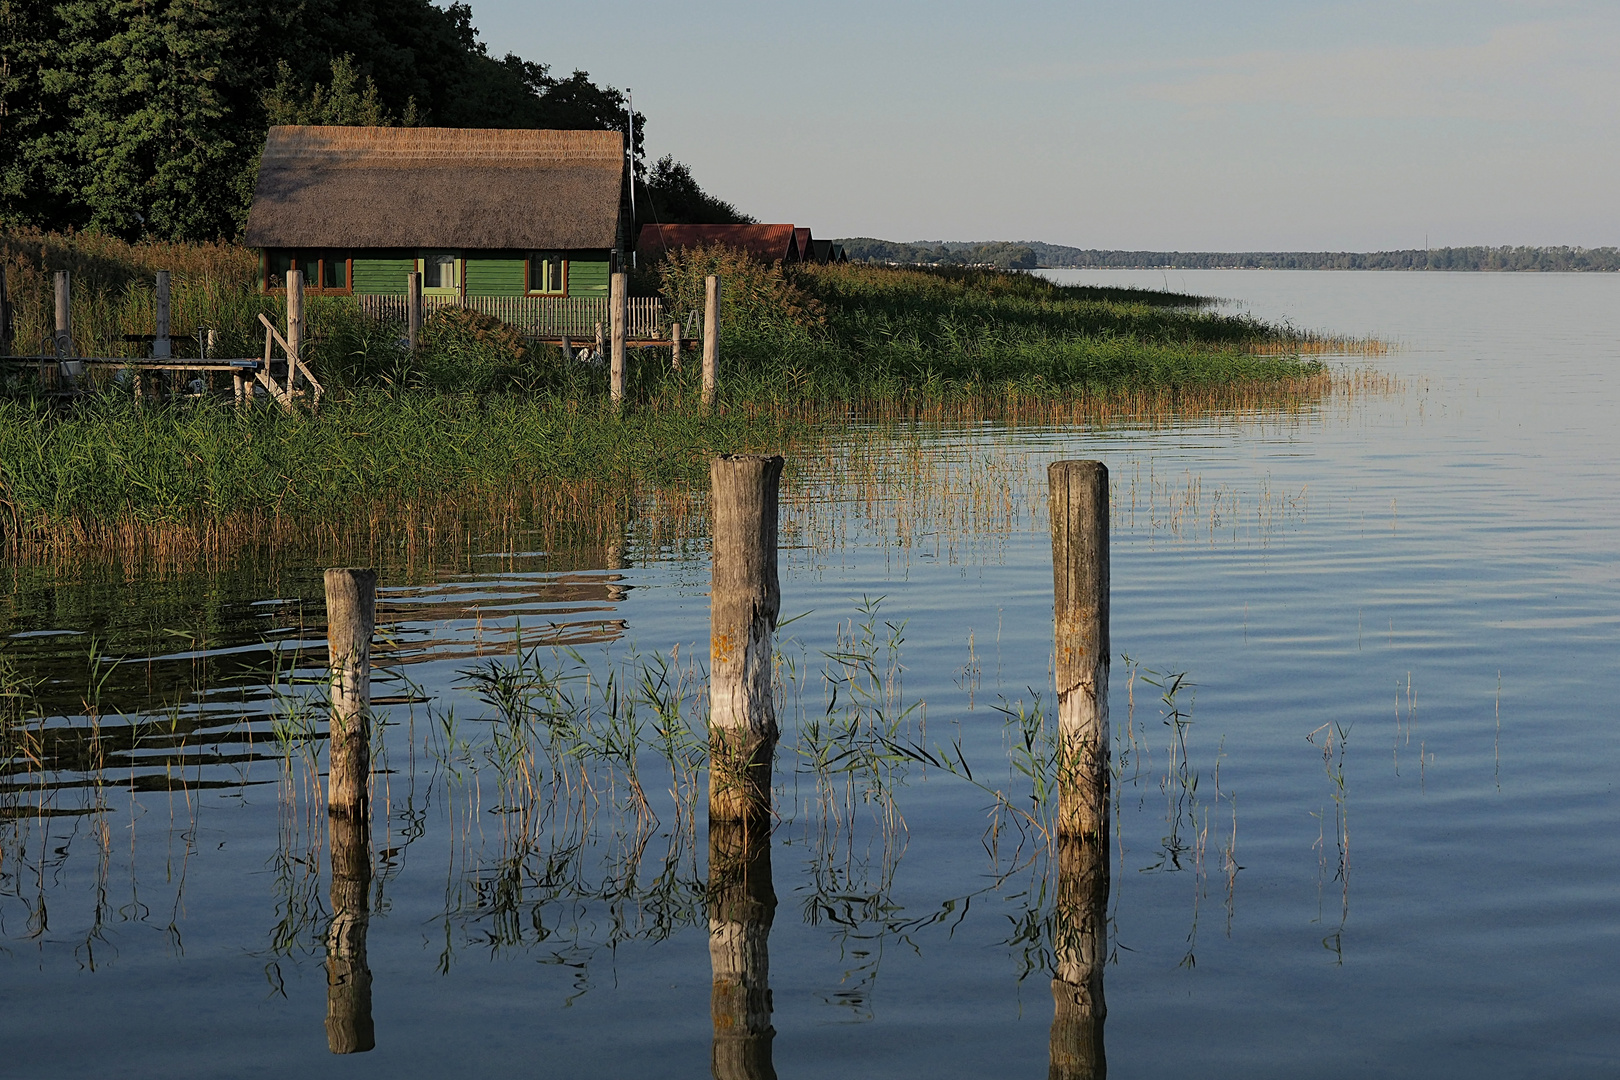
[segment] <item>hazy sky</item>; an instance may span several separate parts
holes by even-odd
[[[1620,244],[1620,0],[1368,0],[1357,2],[1164,0],[976,3],[602,0],[566,5],[520,0],[473,0],[474,19],[494,56],[509,51],[633,91],[653,158],[669,152],[691,165],[701,185],[763,220],[807,223],[821,236],[869,235],[895,239],[1038,239],[1089,247],[1199,250],[1372,249],[1476,244]]]

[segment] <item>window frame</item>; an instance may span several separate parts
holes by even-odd
[[[525,295],[540,297],[568,297],[569,259],[564,251],[553,251],[531,251],[526,254],[524,261],[525,271]],[[559,264],[560,285],[555,289],[535,288],[534,273],[536,265],[553,259]]]
[[[278,284],[273,283],[272,263],[282,261],[272,256],[285,256],[290,268],[295,268],[305,278],[304,295],[348,296],[353,294],[353,254],[345,254],[342,259],[327,259],[336,251],[326,249],[268,248],[263,251],[261,266],[266,293],[286,293],[285,278]],[[334,265],[343,263],[345,285],[328,287],[321,284],[327,265]]]
[[[466,270],[466,260],[463,251],[448,249],[420,249],[415,260],[417,273],[422,274],[423,296],[465,296]],[[456,281],[453,286],[427,286],[426,268],[430,259],[435,261],[448,255],[455,269]]]

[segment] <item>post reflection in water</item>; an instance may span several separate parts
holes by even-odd
[[[1054,922],[1055,977],[1052,983],[1055,1008],[1050,1037],[1050,1077],[1054,1080],[1078,1080],[1105,1077],[1104,1028],[1106,1016],[1102,970],[1107,957],[1107,905],[1110,881],[1107,853],[1103,847],[1087,840],[1065,837],[1057,842],[1058,882]]]
[[[375,1047],[371,992],[371,977],[366,954],[372,862],[369,813],[353,815],[333,814],[328,817],[331,852],[331,890],[332,921],[328,932],[326,965],[328,988],[326,1028],[329,1050],[334,1054],[363,1053]]]
[[[713,1026],[711,1065],[714,1080],[774,1080],[772,1006],[769,984],[768,940],[776,906],[770,859],[770,829],[768,821],[727,821],[710,818],[709,922],[712,975],[711,1011]]]

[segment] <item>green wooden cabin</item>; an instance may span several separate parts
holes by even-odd
[[[261,250],[261,288],[281,291],[290,273],[301,272],[307,293],[317,295],[398,295],[406,292],[408,272],[421,271],[426,297],[605,297],[624,242],[624,144],[619,132],[315,126],[277,126],[268,133],[246,231],[246,243]]]

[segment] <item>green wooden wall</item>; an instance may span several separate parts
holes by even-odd
[[[358,294],[389,295],[403,295],[406,291],[406,275],[416,269],[416,262],[413,254],[397,252],[368,252],[363,257],[358,252],[352,259],[353,293]]]

